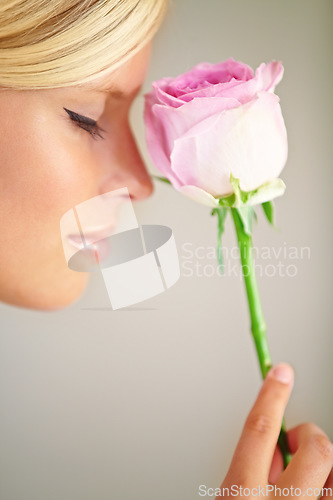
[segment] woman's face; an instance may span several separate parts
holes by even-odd
[[[126,186],[133,201],[144,199],[152,193],[153,186],[139,153],[128,123],[128,115],[131,104],[144,80],[149,60],[150,44],[113,73],[84,86],[54,89],[17,91],[5,90],[0,92],[0,230],[1,234],[0,255],[0,300],[15,305],[44,310],[57,309],[65,306],[77,299],[85,287],[89,274],[72,271],[65,260],[60,231],[60,220],[64,213],[76,205],[93,197]],[[97,122],[97,127],[77,122],[77,115],[87,117]]]

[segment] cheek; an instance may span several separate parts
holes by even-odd
[[[23,92],[17,98],[17,110],[9,98],[2,105],[0,119],[0,232],[1,236],[0,255],[0,300],[16,305],[41,309],[51,309],[66,306],[75,300],[83,291],[87,278],[87,274],[74,272],[68,268],[64,255],[60,229],[60,220],[64,213],[77,204],[98,194],[99,176],[96,149],[92,148],[89,138],[72,128],[71,124],[62,123],[61,119],[56,121],[35,106],[33,110],[28,102],[19,102],[26,96]],[[12,118],[20,116],[19,124]],[[11,117],[6,121],[3,117]]]
[[[89,148],[89,142],[73,134],[75,140],[71,140],[70,134],[59,133],[55,135],[37,130],[32,131],[23,133],[19,136],[7,133],[5,139],[7,147],[1,148],[0,159],[1,214],[5,214],[7,222],[2,220],[5,225],[14,224],[16,231],[9,231],[7,235],[18,236],[20,232],[28,232],[36,237],[43,237],[53,231],[55,237],[59,239],[59,223],[62,215],[75,205],[95,195],[98,187],[93,155]]]

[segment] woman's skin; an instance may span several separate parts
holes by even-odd
[[[74,206],[93,197],[126,186],[133,201],[141,200],[152,194],[153,186],[137,148],[128,121],[128,114],[131,104],[144,80],[149,60],[150,48],[149,43],[143,50],[109,76],[83,86],[57,89],[20,91],[0,90],[0,224],[1,237],[0,252],[0,300],[14,305],[44,310],[61,308],[76,300],[85,288],[87,275],[69,269],[64,256],[59,226],[61,217]],[[253,488],[273,482],[282,487],[316,488],[325,486],[333,488],[332,466],[333,458],[332,445],[322,430],[312,424],[303,424],[289,431],[290,448],[295,455],[286,471],[282,473],[282,461],[276,445],[283,414],[291,391],[292,373],[290,367],[285,366],[290,379],[284,373],[284,382],[273,377],[273,371],[267,376],[257,400],[248,417],[229,470],[222,487],[240,486]],[[64,108],[97,121],[104,139],[99,138],[99,129],[83,130],[70,116]],[[105,91],[111,86],[112,92]]]
[[[60,220],[64,213],[76,205],[98,195],[126,186],[133,201],[141,200],[152,194],[153,186],[137,147],[128,123],[128,113],[132,102],[143,83],[149,62],[150,48],[150,44],[110,75],[79,87],[39,90],[0,90],[0,229],[1,233],[0,256],[0,301],[23,307],[45,310],[62,308],[77,299],[85,287],[88,275],[68,268],[64,255],[60,231]],[[104,139],[100,138],[98,130],[92,130],[93,135],[79,127],[65,109],[97,121]],[[110,87],[112,92],[102,91]]]
[[[231,489],[232,485],[244,488],[248,488],[254,495],[249,495],[247,490],[243,496],[252,499],[259,497],[259,487],[265,487],[269,484],[281,489],[281,497],[295,497],[316,500],[319,494],[310,494],[317,488],[331,488],[328,494],[324,494],[323,498],[332,498],[333,492],[333,446],[326,434],[313,423],[304,423],[292,429],[287,433],[290,449],[293,455],[292,460],[283,472],[282,457],[276,445],[286,406],[292,389],[294,377],[292,368],[286,364],[275,365],[267,375],[256,401],[247,418],[227,475],[220,488],[223,493],[223,488]],[[268,493],[267,498],[279,496],[280,491],[277,489]],[[224,489],[224,496],[228,496],[228,490]],[[220,492],[215,492],[217,499]]]

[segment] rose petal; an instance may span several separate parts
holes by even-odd
[[[178,107],[183,105],[183,100],[173,95],[168,92],[168,88],[162,88],[156,87],[153,92],[154,96],[154,100],[156,104],[163,104],[167,106],[174,107]]]
[[[196,88],[200,82],[205,82],[209,85],[228,82],[233,78],[244,81],[249,80],[253,78],[253,70],[248,65],[230,58],[227,60],[216,64],[210,63],[201,63],[195,66],[185,73],[168,82],[169,90],[173,89]]]
[[[256,193],[247,201],[246,205],[251,206],[260,204],[265,202],[270,201],[284,194],[286,187],[282,179],[278,178],[263,186],[259,188],[257,193]]]
[[[263,63],[257,68],[256,72],[255,77],[258,81],[258,91],[262,90],[274,92],[276,86],[281,80],[283,76],[284,69],[280,61],[272,61],[267,65]]]
[[[194,185],[203,189],[215,197],[225,196],[233,191],[229,181],[231,172],[239,181],[241,189],[245,191],[250,191],[271,180],[278,177],[286,162],[287,154],[287,137],[278,97],[270,92],[262,92],[257,99],[249,103],[208,118],[177,139],[171,157],[171,169],[183,185]]]
[[[230,98],[214,97],[216,98],[206,98],[203,103],[202,99],[195,99],[185,104],[181,107],[175,108],[168,107],[156,104],[152,108],[152,113],[154,117],[155,126],[160,128],[160,133],[159,137],[166,155],[170,156],[174,148],[174,144],[176,139],[184,135],[197,124],[204,120],[211,115],[215,115],[224,110],[232,109],[240,104],[237,100]],[[157,148],[161,145],[157,143],[152,145],[153,148]],[[147,106],[149,109],[149,102]]]
[[[146,99],[144,114],[146,139],[147,148],[154,164],[158,170],[168,178],[175,187],[179,187],[181,183],[176,174],[172,170],[170,166],[170,156],[167,152],[169,148],[167,138],[162,124],[156,117],[153,111],[156,105],[151,105],[150,100],[154,97],[149,95]]]
[[[215,207],[219,207],[219,203],[217,199],[215,199],[212,195],[200,188],[196,186],[190,185],[179,186],[178,191],[191,199],[202,204],[215,208]]]

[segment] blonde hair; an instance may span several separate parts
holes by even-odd
[[[0,87],[19,89],[37,89],[61,87],[75,85],[91,81],[116,69],[137,52],[154,36],[162,21],[166,8],[167,0],[0,0]]]

